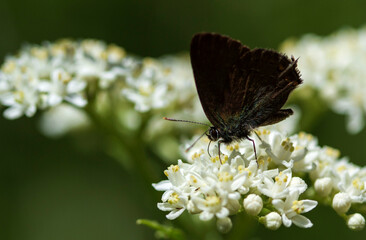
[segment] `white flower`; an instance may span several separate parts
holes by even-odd
[[[258,186],[258,190],[263,194],[267,196],[275,199],[276,198],[283,198],[287,196],[289,192],[288,186],[290,183],[292,175],[291,169],[287,169],[281,172],[280,172],[275,176],[267,176],[263,178],[263,182]]]
[[[310,176],[314,181],[319,178],[328,177],[333,177],[333,173],[334,171],[333,167],[336,163],[340,155],[340,154],[339,150],[326,146],[325,146],[315,153],[316,157],[314,160],[316,167],[310,172]]]
[[[158,208],[163,211],[169,211],[170,213],[166,215],[167,219],[171,220],[175,219],[181,215],[184,211],[186,209],[188,198],[184,195],[174,191],[166,191],[162,198],[163,203],[158,203]]]
[[[222,196],[214,194],[205,194],[204,198],[196,195],[192,196],[192,201],[194,202],[198,209],[202,211],[199,216],[202,221],[206,221],[210,220],[215,216],[218,218],[226,218],[229,214],[229,209],[224,206],[227,204],[228,200],[227,196]]]
[[[263,222],[266,228],[270,229],[271,230],[277,230],[282,224],[282,220],[281,215],[280,215],[276,212],[271,212],[264,217]]]
[[[90,121],[86,113],[75,107],[65,104],[61,104],[45,112],[42,116],[40,120],[40,129],[42,133],[49,137],[53,137],[57,138],[69,132],[80,129],[84,128],[90,125]]]
[[[121,73],[127,68],[122,60],[124,57],[124,49],[111,45],[107,46],[103,41],[90,40],[78,41],[62,40],[54,43],[45,42],[41,45],[28,45],[23,47],[17,55],[8,57],[1,68],[0,75],[0,100],[2,104],[9,107],[4,111],[4,115],[8,118],[12,119],[20,117],[24,114],[29,117],[33,116],[37,109],[44,109],[58,105],[65,101],[69,102],[79,107],[83,107],[88,103],[85,94],[86,86],[94,80],[99,80],[110,72],[114,74],[114,82],[123,77],[117,73]],[[116,68],[122,69],[118,72]]]
[[[46,93],[46,97],[45,101],[48,106],[54,106],[60,104],[64,100],[65,100],[79,107],[83,107],[88,103],[81,93],[86,88],[86,82],[79,79],[72,79],[69,73],[66,72],[62,69],[56,69],[51,72],[51,81],[40,81],[39,86],[39,91]]]
[[[317,202],[312,200],[298,200],[299,194],[297,191],[292,191],[287,197],[285,201],[278,199],[272,200],[272,203],[277,210],[281,213],[282,217],[282,222],[286,227],[290,227],[294,223],[297,227],[308,228],[313,225],[309,219],[299,214],[305,213],[311,210],[317,206]]]
[[[307,185],[304,180],[299,177],[293,177],[291,180],[289,186],[288,184],[289,191],[298,191],[299,194],[302,194],[307,189]]]
[[[347,220],[347,224],[350,229],[358,231],[363,229],[365,225],[365,219],[361,214],[357,213],[350,215]]]
[[[331,178],[329,177],[323,177],[325,178],[320,178],[315,181],[314,186],[315,189],[318,194],[323,197],[328,196],[331,192],[333,187],[333,183]]]
[[[194,91],[193,77],[191,73],[189,61],[176,57],[177,58],[170,57],[168,62],[164,57],[161,61],[149,58],[145,58],[142,62],[138,71],[132,72],[126,76],[127,87],[122,90],[122,95],[135,104],[135,108],[137,111],[144,112],[154,109],[162,109],[173,103],[177,104],[190,100],[192,96],[188,93]]]
[[[221,218],[217,219],[216,225],[219,232],[220,231],[222,233],[226,233],[230,231],[232,227],[232,222],[230,218],[228,217],[224,217],[226,218]]]
[[[297,41],[289,40],[283,43],[282,51],[286,52],[291,55],[300,56],[298,64],[304,79],[305,79],[303,88],[315,90],[317,95],[335,112],[346,115],[347,119],[347,130],[351,133],[356,133],[360,131],[364,128],[364,118],[366,110],[366,99],[365,95],[366,87],[365,81],[366,73],[364,66],[366,65],[366,49],[365,44],[366,26],[358,30],[352,29],[343,29],[326,37],[321,37],[309,34],[302,37]]]
[[[250,215],[255,216],[259,214],[263,207],[263,202],[261,197],[255,194],[250,194],[244,199],[243,204],[244,208],[246,212]]]
[[[337,193],[333,198],[333,200],[332,205],[334,210],[340,214],[346,213],[349,209],[351,207],[351,203],[352,201],[350,197],[347,193],[345,193],[339,192],[341,193]]]
[[[308,150],[306,145],[310,145],[310,143],[297,141],[296,136],[292,136],[292,140],[284,136],[280,133],[276,131],[267,132],[265,131],[256,131],[261,141],[260,147],[265,149],[266,154],[278,165],[282,165],[288,168],[293,168],[293,170],[302,171],[309,171],[314,168],[313,163],[313,158],[306,158]],[[296,145],[296,150],[293,142],[294,140],[298,143],[302,143],[304,145]]]
[[[333,207],[339,214],[346,213],[353,202],[363,202],[366,196],[364,189],[366,178],[366,170],[348,162],[346,158],[339,159],[339,151],[329,147],[319,147],[316,138],[306,133],[301,133],[287,137],[275,130],[270,131],[264,128],[256,131],[258,137],[252,136],[256,141],[258,159],[255,159],[252,143],[248,141],[235,142],[220,145],[220,158],[217,144],[211,145],[209,154],[207,149],[210,142],[206,137],[202,137],[186,154],[187,164],[179,160],[177,166],[172,166],[165,172],[169,180],[155,185],[156,189],[166,191],[166,194],[176,193],[179,199],[189,199],[185,201],[181,201],[179,206],[164,205],[164,210],[173,211],[173,216],[183,208],[192,214],[198,214],[201,220],[205,221],[215,218],[219,219],[218,223],[225,225],[228,221],[228,216],[237,214],[243,207],[249,215],[258,216],[259,221],[264,224],[267,228],[276,229],[283,223],[287,228],[293,224],[307,229],[312,226],[311,221],[302,215],[316,207],[318,201],[310,200],[299,200],[299,195],[307,191],[308,187],[304,179],[309,175],[314,182],[314,187],[318,194],[314,197],[325,197],[330,195],[333,189],[341,192],[335,195],[333,201]],[[261,216],[262,209],[277,209],[278,213],[273,212],[265,216]],[[311,190],[307,193],[311,196],[316,193]],[[241,207],[239,200],[244,197]],[[262,201],[268,198],[272,201]]]

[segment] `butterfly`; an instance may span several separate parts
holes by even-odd
[[[250,140],[253,144],[254,152],[256,157],[254,140],[249,137],[252,131],[259,127],[278,123],[293,114],[292,109],[281,109],[287,100],[289,95],[296,87],[302,83],[296,60],[273,50],[257,48],[252,50],[240,42],[229,37],[214,33],[198,33],[192,37],[190,52],[191,63],[198,95],[205,114],[212,125],[201,137],[206,134],[210,141],[218,141],[218,148],[220,154],[220,143],[226,144],[244,139]],[[168,120],[190,122],[184,120],[164,119]]]

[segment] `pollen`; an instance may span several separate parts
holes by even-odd
[[[177,165],[172,165],[167,169],[170,170],[173,172],[178,172],[179,170],[179,166]]]
[[[346,166],[342,165],[343,166],[339,166],[337,169],[338,172],[342,172],[346,170],[347,169]]]
[[[227,162],[229,158],[227,155],[223,155],[225,156],[221,159],[222,163],[223,164]]]
[[[215,196],[207,196],[206,199],[205,206],[208,207],[215,207],[220,205],[221,203],[221,201],[219,197]]]
[[[197,178],[191,175],[190,178],[193,183],[197,183]]]
[[[281,172],[278,174],[279,175],[275,177],[275,180],[278,185],[282,185],[282,184],[287,182],[288,180],[288,176],[283,174],[283,172]]]
[[[233,151],[234,149],[235,148],[231,145],[228,145],[226,148],[228,149],[226,150]]]
[[[192,156],[192,160],[194,160],[200,157],[203,153],[204,152],[195,152]]]
[[[261,136],[262,135],[269,135],[270,133],[270,131],[266,129],[261,130],[263,131],[258,130],[254,131],[258,134],[257,135]]]
[[[289,141],[291,140],[288,138],[286,140],[282,141],[281,145],[285,151],[293,152],[294,150],[293,143]]]
[[[169,204],[174,205],[172,204],[177,204],[179,201],[179,195],[176,193],[172,193],[169,198],[168,201]]]
[[[313,139],[313,135],[305,133],[306,132],[300,132],[299,134],[299,138],[302,139],[304,139],[310,141]]]
[[[353,180],[352,183],[353,187],[361,191],[365,189],[364,183],[359,180],[361,179],[357,178]]]
[[[337,149],[332,148],[330,147],[326,147],[326,151],[325,149],[327,155],[333,157],[338,158],[340,155],[340,151]]]
[[[244,171],[245,171],[245,167],[242,165],[240,165],[237,167],[240,174],[241,173]]]
[[[211,157],[211,162],[216,163],[218,160],[219,162],[219,156],[214,156],[216,157]]]
[[[226,146],[227,150],[231,151],[231,152],[235,150],[239,150],[239,145],[240,144],[236,143],[232,145],[228,145],[227,148]]]
[[[251,176],[252,174],[252,172],[247,168],[243,169],[247,172],[248,172],[248,176]]]
[[[301,214],[305,209],[303,205],[303,201],[300,201],[297,200],[293,201],[292,207],[291,207],[293,211],[297,213],[297,214]]]
[[[260,156],[257,161],[257,162],[259,165],[263,165],[265,162],[265,160],[263,156]]]
[[[233,180],[233,175],[232,175],[228,172],[219,172],[218,175],[219,181],[222,182],[228,182]]]

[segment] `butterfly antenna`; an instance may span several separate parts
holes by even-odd
[[[184,151],[187,152],[192,149],[193,146],[205,135],[206,135],[208,130],[206,131],[198,138]]]
[[[193,121],[185,120],[172,119],[172,118],[163,117],[164,120],[179,122],[184,122],[197,124],[206,126],[211,127],[210,125],[203,123]],[[206,130],[205,134],[207,132]]]
[[[296,66],[299,58],[296,59],[296,61],[293,57],[292,60],[294,61],[290,64],[289,65],[284,71],[282,71],[278,77],[279,78],[281,78],[295,66]]]

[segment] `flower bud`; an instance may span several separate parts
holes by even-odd
[[[263,223],[265,227],[271,230],[277,230],[282,224],[282,219],[280,215],[276,212],[272,212],[268,214],[264,217],[264,219]]]
[[[351,199],[347,193],[339,192],[341,193],[338,193],[334,196],[332,205],[334,209],[338,214],[342,214],[347,212],[349,209],[351,205]]]
[[[361,214],[357,213],[350,215],[347,220],[347,224],[350,229],[358,231],[363,229],[365,225],[365,219]]]
[[[327,177],[325,177],[316,180],[314,186],[317,193],[318,194],[322,197],[328,196],[330,194],[333,187],[333,184],[331,178]]]
[[[226,218],[218,218],[216,224],[218,231],[222,233],[226,233],[230,231],[232,227],[232,223],[230,218],[228,217],[224,217]]]
[[[263,206],[263,202],[261,197],[255,194],[250,194],[244,199],[243,204],[243,205],[245,209],[248,214],[254,216],[258,215],[260,211],[261,211]]]

